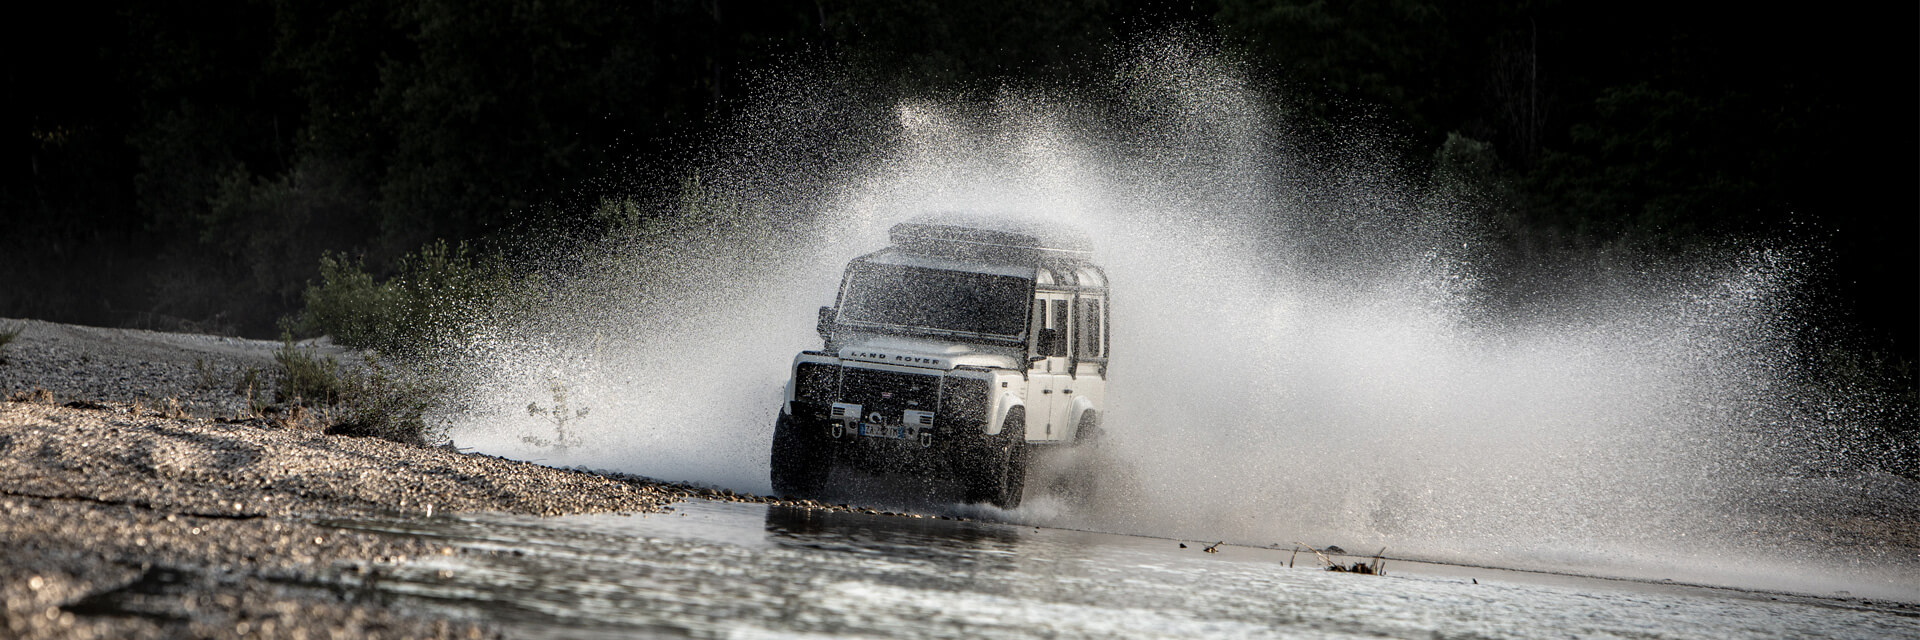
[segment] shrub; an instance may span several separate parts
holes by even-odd
[[[336,343],[405,358],[427,355],[451,345],[464,329],[480,318],[475,315],[507,298],[515,284],[499,260],[476,257],[465,244],[450,246],[444,241],[437,241],[397,260],[395,275],[378,283],[359,261],[331,253],[321,258],[321,282],[310,285],[304,293],[305,307],[297,324],[304,333],[331,335]]]
[[[306,406],[324,406],[338,403],[345,394],[347,385],[341,375],[339,363],[333,358],[317,355],[312,348],[304,349],[295,346],[289,338],[274,356],[277,367],[276,402]]]
[[[276,354],[276,401],[300,409],[309,409],[325,433],[378,438],[407,444],[424,445],[441,438],[443,434],[427,425],[424,415],[445,396],[444,389],[386,366],[374,356],[366,356],[362,367],[347,366],[310,348],[298,348],[289,338]]]
[[[322,256],[320,264],[321,281],[318,285],[310,284],[303,294],[305,305],[298,323],[304,332],[329,335],[340,344],[370,349],[391,340],[392,326],[397,323],[398,294],[389,287],[375,283],[358,260],[350,261],[343,255],[327,254]]]
[[[560,382],[550,382],[549,389],[553,396],[553,404],[547,407],[542,407],[536,403],[530,403],[527,408],[529,416],[545,416],[555,424],[555,436],[551,439],[529,435],[522,437],[522,441],[537,447],[550,448],[562,453],[573,447],[580,446],[581,440],[575,432],[577,426],[570,428],[569,423],[584,419],[589,415],[591,409],[584,407],[569,407],[568,389]]]
[[[10,327],[0,328],[0,349],[2,349],[9,343],[18,337],[24,331],[24,325],[15,325]]]

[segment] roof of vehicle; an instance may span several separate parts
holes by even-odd
[[[999,215],[973,215],[957,213],[942,213],[917,218],[894,225],[889,232],[891,241],[901,248],[926,254],[977,259],[1027,261],[1040,260],[1089,261],[1092,254],[1092,243],[1083,233],[1064,225],[1040,223],[1032,220]]]
[[[974,260],[964,260],[904,251],[897,248],[890,248],[860,257],[855,261],[953,271],[962,271],[1031,279],[1036,278],[1036,267],[1032,263],[1020,264]]]
[[[1021,263],[932,256],[922,253],[906,251],[893,247],[859,257],[853,262],[906,266],[940,270],[969,272],[1029,279],[1044,287],[1068,287],[1103,288],[1107,286],[1106,274],[1099,267],[1089,262],[1053,260]]]

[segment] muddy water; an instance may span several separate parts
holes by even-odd
[[[1211,554],[1195,543],[1004,524],[827,512],[750,504],[691,502],[668,514],[536,518],[486,515],[334,524],[371,531],[434,538],[463,552],[370,577],[354,597],[382,599],[403,608],[468,616],[498,624],[517,637],[628,637],[634,635],[718,637],[862,636],[959,637],[1543,637],[1920,637],[1915,606],[1568,577],[1388,561],[1384,577],[1327,572],[1309,553],[1297,558],[1290,551],[1226,546]]]

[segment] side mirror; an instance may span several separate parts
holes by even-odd
[[[818,311],[816,330],[824,339],[831,333],[837,313],[837,308],[830,306],[821,306]]]

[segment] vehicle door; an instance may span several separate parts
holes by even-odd
[[[1058,440],[1067,433],[1065,413],[1071,410],[1071,402],[1063,391],[1070,388],[1072,339],[1070,321],[1071,293],[1042,290],[1036,293],[1034,312],[1035,331],[1034,354],[1037,358],[1029,369],[1027,404],[1027,435],[1029,440]]]
[[[1077,398],[1097,414],[1105,410],[1104,402],[1105,380],[1107,365],[1107,326],[1105,297],[1097,293],[1083,293],[1075,297],[1072,318],[1073,369],[1065,387],[1061,391],[1057,403],[1065,405],[1060,418],[1069,429],[1064,433],[1056,426],[1057,435],[1071,439],[1080,425],[1076,423],[1074,406]]]

